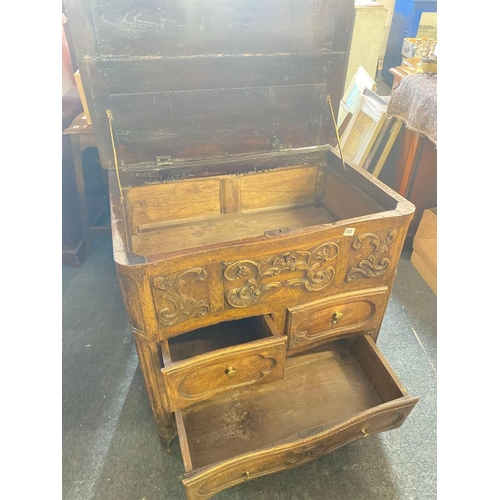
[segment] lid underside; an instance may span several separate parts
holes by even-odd
[[[106,108],[110,109],[119,166],[156,165],[158,156],[171,160],[216,157],[319,145],[330,142],[334,133],[325,95],[330,94],[334,105],[340,101],[345,74],[354,0],[141,0],[67,0],[66,7],[90,112],[103,166],[111,169],[114,165]]]

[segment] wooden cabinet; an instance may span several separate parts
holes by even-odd
[[[159,436],[166,447],[178,433],[186,474],[184,482],[188,499],[207,498],[238,483],[306,463],[356,439],[400,426],[418,400],[409,396],[375,345],[414,206],[362,169],[343,163],[329,144],[335,135],[326,95],[338,104],[345,78],[354,7],[348,0],[251,2],[216,0],[207,8],[204,2],[144,3],[131,14],[126,4],[101,0],[67,0],[68,11],[81,20],[72,31],[102,164],[108,168],[114,255],[120,284]]]

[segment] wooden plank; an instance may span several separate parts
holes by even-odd
[[[315,203],[316,178],[319,172],[316,166],[303,168],[290,169],[273,172],[268,172],[256,174],[251,174],[240,178],[240,185],[241,211],[282,206],[301,206]]]
[[[354,167],[347,163],[345,169],[339,156],[331,151],[327,155],[327,162],[330,168],[344,179],[354,186],[381,207],[387,210],[393,210],[401,204],[408,202],[396,192],[391,189],[386,185],[376,179],[369,173],[363,169],[358,167]]]
[[[325,85],[299,85],[280,87],[193,91],[158,94],[115,95],[110,97],[120,157],[126,163],[154,161],[157,156],[170,156],[174,158],[197,158],[223,156],[276,149],[281,144],[291,147],[303,147],[319,144],[319,134],[321,119],[321,110],[324,105]]]
[[[241,206],[240,185],[239,178],[231,177],[221,179],[222,185],[222,191],[221,195],[222,201],[223,213],[227,214],[232,213],[236,213],[241,211]]]
[[[338,220],[347,219],[372,214],[382,211],[384,209],[377,204],[336,173],[327,170],[325,174],[325,194],[323,202],[335,215]]]
[[[174,412],[181,451],[185,472],[189,472],[193,470],[192,466],[190,453],[186,433],[185,427],[182,415],[182,413],[178,410]]]
[[[168,2],[156,0],[139,4],[133,0],[123,0],[118,3],[105,0],[92,0],[94,22],[101,51],[105,55],[134,57],[141,56],[161,57],[166,56],[187,56],[205,54],[294,53],[332,50],[333,27],[339,2],[318,2],[314,0],[289,1],[283,0],[213,0],[209,3],[199,0]],[[350,4],[344,0],[341,4]]]
[[[311,54],[257,55],[245,54],[221,57],[217,56],[206,56],[193,58],[155,59],[144,57],[139,59],[111,60],[103,62],[104,74],[110,94],[153,93],[182,90],[205,90],[227,88],[266,87],[289,85],[326,83],[330,75],[330,65],[339,56],[329,54]]]
[[[372,338],[368,335],[361,335],[351,340],[351,346],[354,354],[369,380],[372,385],[383,402],[387,402],[396,399],[407,396],[407,393],[396,374],[380,352]]]
[[[171,362],[175,362],[185,360],[217,350],[233,347],[251,342],[273,336],[267,323],[263,324],[263,320],[264,316],[257,316],[234,321],[224,322],[190,331],[180,336],[174,337],[168,340]]]
[[[329,146],[321,146],[298,150],[276,151],[265,153],[253,153],[235,156],[231,157],[174,161],[172,165],[160,166],[151,166],[146,169],[140,166],[123,169],[120,176],[122,185],[129,187],[147,184],[152,184],[183,179],[198,178],[226,174],[244,174],[251,172],[271,171],[279,168],[294,167],[302,165],[325,165]]]
[[[205,221],[188,222],[185,224],[156,231],[141,233],[133,236],[133,252],[142,255],[152,255],[199,247],[264,235],[266,231],[287,227],[291,227],[296,229],[331,222],[331,217],[324,209],[316,207],[307,207],[298,209],[286,209],[267,212],[257,212],[249,214],[232,214]]]
[[[200,216],[207,216],[221,213],[220,186],[220,179],[212,178],[149,186],[138,187],[129,190],[127,194],[127,202],[133,211],[132,230],[136,233],[152,224]]]

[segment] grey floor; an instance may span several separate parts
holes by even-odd
[[[63,500],[160,500],[185,498],[182,485],[183,469],[178,440],[175,440],[170,454],[165,453],[159,444],[122,301],[113,263],[110,236],[94,237],[94,253],[81,268],[63,267],[63,340],[62,344],[63,402]],[[214,496],[220,500],[282,499],[291,500],[322,499],[351,500],[436,499],[436,356],[436,298],[409,262],[409,253],[404,253],[400,262],[396,282],[377,343],[411,395],[421,398],[401,428],[354,442],[314,462],[294,469],[244,483]]]

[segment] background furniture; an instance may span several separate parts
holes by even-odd
[[[351,44],[344,88],[346,90],[359,67],[361,65],[374,80],[377,74],[378,64],[380,49],[384,34],[385,22],[387,11],[383,5],[379,3],[371,1],[355,2],[355,17]]]
[[[389,70],[400,65],[402,58],[401,52],[404,38],[412,37],[416,37],[418,30],[422,13],[427,12],[437,12],[437,0],[396,0],[388,41],[381,74],[385,81],[391,85],[393,81],[393,75]]]
[[[425,136],[420,133],[403,126],[397,140],[382,172],[381,179],[416,206],[415,216],[409,227],[407,238],[407,245],[411,244],[424,210],[437,206],[437,152],[436,145]],[[398,87],[403,77],[417,73],[411,68],[403,66],[390,69],[394,77],[393,92]]]
[[[94,172],[87,176],[87,183],[85,179],[83,155],[87,148],[96,148],[96,142],[92,126],[87,123],[85,113],[80,113],[63,132],[63,136],[69,137],[71,144],[72,160],[77,194],[79,213],[85,246],[85,255],[89,257],[92,253],[91,235],[101,231],[110,231],[110,225],[100,225],[96,224],[108,213],[107,178],[103,171],[99,173],[100,167],[97,154],[89,155],[89,164],[94,166]]]

